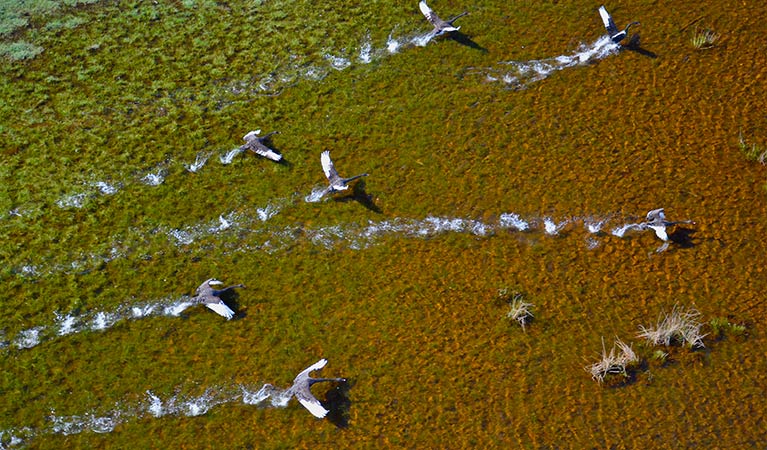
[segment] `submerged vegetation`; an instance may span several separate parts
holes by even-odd
[[[720,39],[720,35],[712,30],[705,28],[703,29],[697,29],[694,31],[690,41],[693,47],[697,50],[701,50],[713,48]]]
[[[634,371],[638,367],[640,360],[630,345],[625,343],[616,337],[612,348],[608,354],[604,342],[604,338],[602,338],[602,350],[601,359],[597,362],[590,365],[585,368],[592,375],[592,379],[602,384],[608,375],[621,375],[624,379],[631,377]]]
[[[646,328],[640,325],[640,332],[638,336],[646,340],[653,345],[662,345],[669,346],[675,343],[693,348],[704,347],[703,339],[706,335],[701,333],[701,324],[698,319],[701,314],[694,308],[684,311],[675,305],[670,314],[665,314],[662,319],[660,317],[655,327]]]

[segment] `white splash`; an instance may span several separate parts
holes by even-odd
[[[62,209],[73,208],[80,208],[82,207],[87,196],[85,193],[76,194],[65,196],[56,201],[57,206]]]
[[[168,232],[168,236],[174,239],[177,244],[184,245],[188,245],[192,244],[195,240],[194,236],[189,231],[176,229],[173,229]]]
[[[605,220],[601,220],[603,221],[585,221],[584,224],[589,233],[593,234],[597,234],[601,232],[601,227],[605,224]]]
[[[39,344],[41,338],[40,333],[45,327],[39,326],[20,331],[16,338],[15,343],[16,347],[20,349],[28,349],[33,347]]]
[[[57,333],[59,336],[63,336],[80,331],[78,327],[78,318],[75,316],[67,314],[62,316],[63,315],[56,314],[56,325],[58,329]]]
[[[149,404],[147,408],[148,412],[155,417],[161,417],[166,414],[163,408],[163,403],[161,399],[149,390],[147,390],[146,393],[149,399]]]
[[[149,186],[157,186],[163,183],[165,179],[166,175],[166,171],[163,169],[158,169],[157,172],[153,173],[150,172],[141,178],[141,182]]]
[[[197,173],[206,163],[210,155],[211,154],[201,152],[196,155],[195,161],[185,166],[188,171],[192,173]]]
[[[54,411],[48,419],[52,422],[51,431],[56,434],[68,435],[77,434],[86,431],[91,431],[97,433],[108,433],[114,430],[116,426],[123,422],[121,411],[118,410],[107,416],[98,416],[92,413],[81,416],[56,416]]]
[[[425,33],[427,34],[418,35],[413,37],[410,42],[415,45],[420,47],[424,47],[425,46],[432,40],[434,36],[433,33]]]
[[[270,219],[279,213],[280,209],[279,207],[270,204],[265,207],[256,209],[256,212],[259,220],[264,222]]]
[[[103,181],[99,181],[91,184],[94,187],[103,195],[113,195],[119,191],[119,185],[114,185],[107,183]]]
[[[366,64],[372,62],[372,49],[373,49],[371,40],[369,34],[365,36],[365,37],[361,45],[359,54],[358,59],[361,63]]]
[[[516,229],[520,231],[525,231],[530,229],[529,223],[520,218],[520,216],[514,213],[504,213],[500,215],[499,224],[501,228],[512,228]]]
[[[567,225],[568,221],[564,221],[558,224],[554,223],[551,218],[546,217],[544,220],[545,233],[549,235],[557,235],[565,225]]]
[[[399,41],[395,38],[393,36],[393,31],[389,35],[387,39],[386,47],[388,52],[391,54],[393,54],[397,53],[401,45]]]
[[[229,151],[223,155],[219,158],[221,163],[225,165],[227,165],[231,163],[236,156],[237,156],[245,150],[241,147],[237,147]]]
[[[328,54],[324,54],[323,56],[330,64],[332,68],[339,71],[343,70],[347,68],[351,65],[351,61],[345,58],[332,55]]]
[[[121,319],[119,315],[114,313],[101,312],[96,313],[91,322],[90,328],[95,331],[101,331],[111,327],[115,323]]]

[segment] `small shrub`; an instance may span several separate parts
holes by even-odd
[[[530,310],[534,305],[530,303],[524,302],[523,298],[521,294],[516,294],[512,299],[510,305],[510,310],[507,312],[506,317],[519,323],[525,331],[525,325],[533,319],[533,315]]]

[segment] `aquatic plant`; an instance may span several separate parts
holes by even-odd
[[[753,161],[758,162],[763,165],[767,164],[767,148],[766,148],[755,143],[748,144],[741,133],[739,136],[739,142],[738,142],[740,150],[749,161]]]
[[[515,293],[510,302],[510,310],[507,312],[506,317],[519,323],[521,327],[525,330],[525,325],[533,319],[533,315],[530,310],[534,305],[523,300],[523,296],[519,293]]]
[[[693,33],[690,41],[694,49],[699,50],[713,48],[720,37],[719,34],[710,29],[696,29]]]
[[[16,41],[18,42],[6,43],[0,43],[0,55],[1,55],[13,61],[17,61],[31,59],[40,54],[43,50],[43,48],[25,41]]]
[[[611,374],[620,375],[627,378],[631,375],[631,371],[637,367],[639,362],[639,358],[630,346],[616,337],[614,344],[609,353],[606,350],[603,337],[602,344],[603,349],[600,361],[585,367],[586,371],[591,373],[593,379],[599,383],[603,383],[606,376]]]
[[[718,317],[710,320],[709,325],[712,331],[711,333],[715,340],[723,338],[726,333],[736,335],[743,335],[746,330],[746,326],[741,324],[737,324],[730,322],[726,317]]]
[[[675,343],[688,346],[691,348],[704,347],[703,338],[707,334],[701,334],[700,330],[702,325],[698,320],[700,314],[695,308],[691,308],[687,311],[683,311],[675,305],[670,314],[665,314],[663,318],[659,318],[658,324],[654,327],[647,328],[640,326],[640,332],[638,336],[643,338],[653,345],[662,345],[669,346]]]

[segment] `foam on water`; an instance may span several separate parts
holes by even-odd
[[[332,68],[339,71],[343,70],[351,66],[352,62],[348,59],[342,57],[336,56],[327,53],[322,56],[327,60]]]
[[[362,45],[361,43],[358,59],[359,62],[363,64],[369,64],[372,60],[373,56],[372,53],[373,49],[371,39],[368,33],[363,40]]]
[[[326,192],[326,187],[315,187],[311,192],[311,193],[304,197],[305,202],[314,203],[320,201],[324,196]]]
[[[517,214],[513,213],[504,213],[500,215],[499,224],[501,228],[512,228],[516,229],[520,231],[525,231],[530,229],[529,223],[520,218]]]
[[[612,235],[619,237],[623,237],[626,232],[632,229],[640,227],[639,226],[639,224],[635,223],[631,223],[618,227],[614,228],[611,232]]]
[[[22,349],[26,349],[31,348],[39,344],[41,339],[40,334],[45,327],[39,326],[23,330],[18,334],[14,342],[17,348]]]
[[[98,181],[93,183],[92,182],[92,186],[96,188],[100,194],[105,195],[112,195],[118,192],[121,186],[117,185],[111,184],[103,181]]]
[[[79,331],[79,327],[78,318],[73,315],[63,315],[56,314],[56,327],[58,328],[57,333],[58,336],[64,336],[69,334],[74,333]]]
[[[83,193],[78,193],[65,196],[56,201],[56,205],[61,209],[76,208],[81,208],[84,204],[87,194]]]
[[[545,233],[549,235],[558,235],[562,228],[567,225],[568,221],[566,220],[558,224],[554,222],[551,218],[547,217],[544,220]]]
[[[592,62],[597,61],[618,53],[621,47],[605,35],[591,44],[580,46],[574,53],[567,55],[562,55],[539,60],[521,61],[507,61],[501,62],[492,67],[468,69],[467,73],[480,75],[488,82],[500,81],[510,88],[523,88],[530,84],[544,79],[556,72],[571,67],[584,66]]]

